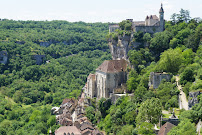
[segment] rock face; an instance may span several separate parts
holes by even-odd
[[[128,58],[127,54],[129,50],[129,45],[131,41],[132,37],[131,39],[131,36],[125,35],[124,36],[120,36],[118,37],[118,41],[113,40],[113,38],[110,42],[109,40],[109,47],[112,55],[112,59],[114,60],[118,60],[123,59],[127,60]]]
[[[172,77],[172,75],[164,72],[151,72],[150,74],[149,81],[149,85],[148,83],[149,87],[153,87],[154,89],[158,88],[158,87],[163,79],[167,80],[165,81],[170,81],[170,80]]]
[[[189,109],[191,109],[191,107],[198,103],[198,101],[197,96],[201,94],[202,92],[198,91],[196,92],[189,92],[189,96],[188,105]]]
[[[7,63],[8,59],[8,55],[6,51],[1,51],[0,54],[0,63],[5,64]]]
[[[40,46],[47,47],[51,45],[53,43],[51,42],[40,42]]]
[[[33,59],[37,60],[36,61],[37,66],[38,65],[42,64],[44,59],[45,59],[45,55],[33,55]]]

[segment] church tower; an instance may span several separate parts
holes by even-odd
[[[160,25],[161,31],[164,31],[164,24],[165,26],[164,17],[164,12],[162,3],[161,2],[161,7],[159,11],[159,13]]]

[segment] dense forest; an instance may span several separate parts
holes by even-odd
[[[105,37],[108,31],[108,24],[100,23],[85,23],[83,22],[71,23],[64,21],[47,21],[43,22],[31,21],[21,21],[5,20],[6,19],[0,21],[0,51],[7,51],[8,55],[8,60],[7,64],[1,64],[0,87],[1,85],[0,92],[0,134],[7,135],[18,134],[23,135],[32,134],[46,134],[51,125],[53,130],[57,127],[55,117],[50,115],[51,106],[59,106],[64,98],[78,97],[89,73],[94,71],[104,60],[111,59],[106,39]],[[45,55],[42,64],[38,65],[33,57],[35,55]],[[42,42],[47,42],[49,46],[40,46]]]
[[[116,39],[118,35],[127,34],[131,34],[131,24],[127,20],[120,23],[121,30],[108,36],[108,23],[90,23],[78,22],[72,23],[65,21],[18,21],[1,19],[0,24],[0,51],[6,51],[8,54],[8,63],[0,65],[0,134],[5,135],[29,135],[47,134],[50,127],[53,131],[57,128],[55,116],[50,114],[51,107],[60,105],[64,98],[78,97],[89,73],[93,73],[98,66],[105,60],[111,59],[111,55],[107,44],[107,38],[111,38]],[[174,108],[178,108],[178,96],[179,92],[174,78],[169,82],[162,81],[160,85],[157,89],[150,89],[148,86],[149,76],[150,72],[167,72],[174,75],[179,75],[180,79],[180,84],[184,87],[183,90],[187,96],[190,91],[198,91],[202,89],[202,22],[197,19],[192,19],[182,11],[178,14],[173,15],[171,21],[165,22],[165,31],[153,34],[138,32],[133,33],[133,40],[143,44],[138,48],[130,50],[128,54],[130,62],[133,68],[128,67],[128,71],[127,92],[134,93],[134,97],[126,96],[118,99],[116,103],[112,105],[108,100],[103,98],[96,103],[95,99],[91,100],[92,106],[86,107],[86,116],[96,125],[107,134],[127,135],[146,134],[153,134],[153,130],[154,124],[158,122],[163,110],[168,110]],[[202,118],[202,95],[198,97],[199,103],[192,107],[189,111],[181,110],[179,116],[180,120],[180,124],[171,130],[170,135],[181,134],[193,135],[196,134],[195,124]],[[36,59],[32,56],[43,55],[45,56],[41,64],[36,64]],[[148,46],[144,47],[145,42]]]

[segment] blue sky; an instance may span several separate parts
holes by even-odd
[[[78,21],[91,22],[119,22],[122,20],[129,18],[139,21],[144,20],[147,15],[157,15],[160,8],[160,4],[163,3],[165,14],[165,19],[169,20],[171,15],[174,13],[179,13],[180,9],[182,8],[190,11],[191,18],[198,17],[202,18],[202,0],[0,0],[1,2],[0,14],[0,18],[4,18],[18,20],[66,20],[72,22]]]

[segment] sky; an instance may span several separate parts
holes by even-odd
[[[1,5],[0,10],[0,18],[3,18],[17,20],[64,20],[72,22],[80,21],[89,22],[119,22],[126,19],[133,19],[136,21],[143,21],[147,15],[159,15],[159,11],[161,3],[163,4],[164,12],[164,16],[165,20],[170,20],[170,16],[174,13],[179,13],[180,9],[182,8],[190,11],[190,16],[193,18],[198,17],[202,18],[202,0],[0,0]]]

